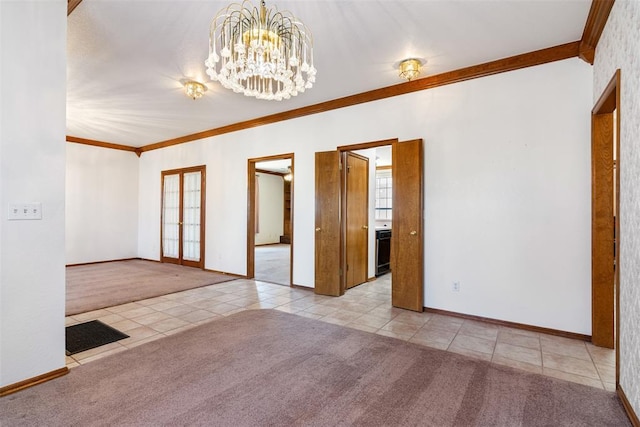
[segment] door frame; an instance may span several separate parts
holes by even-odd
[[[291,163],[291,173],[295,176],[294,153],[286,153],[282,154],[248,159],[247,176],[247,257],[246,278],[250,279],[255,277],[255,231],[256,227],[255,218],[256,209],[255,198],[256,190],[255,185],[256,163],[277,160],[290,159]],[[290,283],[289,287],[295,287],[293,280],[294,228],[294,194],[295,178],[291,180],[290,218],[291,235],[290,252],[290,269],[289,273]]]
[[[619,384],[619,343],[620,321],[620,283],[619,279],[620,263],[620,187],[620,118],[621,114],[620,95],[621,72],[618,68],[592,110],[591,123],[592,173],[592,344],[607,347],[615,347],[616,357],[616,384]],[[613,288],[598,277],[610,275],[611,263],[610,252],[613,248],[615,255],[615,266],[613,274]],[[614,148],[616,153],[615,166],[615,188],[611,181],[613,177],[613,152]],[[615,208],[616,221],[611,213]],[[615,199],[615,207],[611,202]]]
[[[206,203],[206,165],[200,165],[191,167],[167,170],[161,171],[160,212],[160,262],[167,263],[171,263],[204,269],[205,249],[205,241]],[[200,258],[199,262],[189,261],[182,260],[183,244],[183,230],[182,226],[183,212],[182,208],[184,187],[183,189],[184,173],[201,172],[200,211]],[[174,262],[171,258],[164,257],[163,236],[164,210],[164,178],[168,175],[179,175],[180,179],[179,187],[180,191],[179,199],[181,208],[179,214],[180,221],[179,236],[179,254],[178,261]]]
[[[343,166],[341,176],[340,201],[341,205],[340,232],[340,260],[341,270],[344,274],[340,274],[340,295],[343,295],[346,291],[346,223],[345,219],[346,209],[346,191],[344,191],[346,187],[346,169]],[[360,150],[392,145],[398,142],[398,138],[389,139],[349,145],[339,146],[337,148],[341,165],[345,165],[346,153]],[[368,254],[367,257],[367,277],[369,276],[368,271]],[[392,285],[393,287],[393,278]]]

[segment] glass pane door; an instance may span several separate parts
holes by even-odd
[[[162,233],[163,239],[162,243],[163,253],[163,257],[175,258],[179,258],[180,208],[180,174],[173,175],[165,175],[163,182],[163,200],[162,204],[163,208],[162,215],[163,220],[162,227]]]
[[[200,230],[201,208],[201,171],[184,173],[183,192],[183,234],[182,238],[183,246],[183,259],[190,261],[200,261],[200,240],[201,234]]]

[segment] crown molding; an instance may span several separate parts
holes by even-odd
[[[68,0],[68,3],[67,16],[69,16],[81,2],[83,0]]]
[[[591,6],[580,44],[579,53],[580,58],[592,65],[594,61],[596,48],[607,21],[615,0],[593,0]]]
[[[418,79],[403,83],[328,101],[280,113],[266,116],[200,132],[139,147],[142,153],[237,131],[320,113],[401,95],[506,72],[566,59],[578,56],[580,41],[569,43],[472,66],[453,71]]]
[[[66,135],[66,141],[68,142],[99,147],[112,149],[131,152],[135,153],[139,158],[141,154],[141,149],[139,148],[118,144],[100,141],[82,138]]]

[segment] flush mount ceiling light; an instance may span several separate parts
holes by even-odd
[[[273,100],[288,99],[312,87],[315,80],[316,70],[313,64],[313,43],[311,31],[288,11],[279,11],[275,8],[267,9],[263,0],[258,8],[250,0],[245,0],[241,4],[235,3],[220,11],[211,21],[209,55],[205,63],[208,75],[215,81],[219,81],[223,87],[231,89],[235,92],[260,99]]]
[[[183,85],[185,89],[185,93],[190,97],[195,100],[201,98],[208,88],[203,84],[196,81],[188,80],[183,82]]]
[[[419,76],[421,67],[426,61],[416,58],[409,58],[411,59],[406,59],[400,62],[398,66],[399,72],[399,76],[410,81],[418,77]]]

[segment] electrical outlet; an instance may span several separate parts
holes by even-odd
[[[452,285],[452,292],[460,292],[460,282],[453,282]]]

